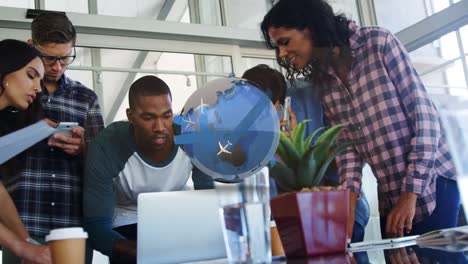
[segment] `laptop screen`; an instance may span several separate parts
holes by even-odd
[[[456,169],[457,173],[457,180],[461,197],[462,203],[464,207],[466,217],[468,218],[468,157],[468,97],[459,97],[444,95],[446,96],[437,96],[435,103],[441,118],[443,128],[445,132],[446,136]]]
[[[155,263],[177,263],[226,258],[226,254],[219,212],[218,201],[215,190],[198,190],[196,191],[181,191],[146,193],[138,195],[138,226],[137,249],[138,264]]]

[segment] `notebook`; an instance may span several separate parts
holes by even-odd
[[[138,195],[138,218],[137,259],[139,264],[154,263],[176,263],[200,261],[214,259],[226,258],[226,254],[223,237],[217,199],[215,190],[199,190],[195,191],[185,191],[146,193]]]
[[[461,201],[464,207],[466,219],[468,219],[468,137],[468,97],[460,97],[444,95],[445,96],[437,96],[434,101],[442,121],[442,125],[445,131],[450,151],[454,161],[457,173],[457,181],[461,197]]]

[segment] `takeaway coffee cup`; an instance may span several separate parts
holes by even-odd
[[[276,224],[274,220],[273,219],[270,223],[271,241],[271,246],[272,256],[285,256],[285,254],[281,240],[279,234]]]
[[[51,250],[53,264],[60,264],[64,263],[71,264],[85,264],[85,241],[88,237],[87,232],[84,232],[83,228],[79,227],[73,227],[71,228],[67,228],[55,229],[50,231],[49,235],[46,236],[46,240]]]

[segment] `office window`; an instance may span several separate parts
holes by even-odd
[[[458,44],[456,32],[452,32],[437,40],[426,45],[410,53],[411,58],[427,89],[430,94],[441,94],[464,95],[468,95],[467,76],[465,69],[467,68],[466,64],[467,58],[466,54],[462,54]],[[465,47],[468,40],[468,33],[465,26],[464,30],[460,30],[460,35]]]
[[[230,75],[233,70],[231,57],[205,54],[197,54],[149,51],[94,48],[87,48],[77,47],[77,59],[69,68],[67,75],[81,82],[95,91],[98,95],[106,124],[116,120],[126,119],[125,111],[128,106],[128,89],[135,80],[145,75],[156,75],[165,81],[170,87],[173,97],[173,109],[175,113],[179,113],[189,96],[206,82],[216,78]]]
[[[182,0],[169,1],[161,0],[137,0],[133,1],[121,0],[97,0],[98,14],[105,15],[128,17],[133,17],[141,19],[148,19],[172,21],[181,21],[188,8],[188,0]]]
[[[248,57],[244,57],[242,58],[242,62],[244,69],[244,71],[251,68],[256,66],[260,64],[265,64],[272,68],[276,69],[281,71],[281,67],[277,64],[276,59],[272,58],[264,58]]]
[[[463,50],[464,50],[466,56],[466,53],[468,53],[468,25],[463,26],[465,27],[460,28],[460,33],[462,37]]]
[[[171,90],[173,100],[172,101],[172,105],[174,114],[179,114],[189,96],[198,88],[197,85],[195,76],[191,75],[162,74],[137,73],[132,81],[147,75],[154,75],[166,82]],[[126,120],[126,110],[129,106],[128,101],[128,90],[123,99],[120,103],[117,112],[112,117],[111,121]],[[103,80],[104,84],[112,80],[123,80],[127,78],[128,74],[124,73],[108,72],[103,72]],[[191,81],[187,81],[188,78]],[[106,113],[109,115],[109,112]]]
[[[77,47],[76,48],[76,57],[71,66],[92,66],[91,52],[91,48]]]
[[[420,21],[428,16],[432,15],[450,6],[449,0],[395,0],[391,1],[385,0],[374,0],[375,11],[376,13],[378,25],[388,29],[392,32],[395,33],[404,29]]]
[[[329,0],[328,2],[332,7],[335,13],[343,13],[347,18],[356,21],[359,25],[360,23],[360,19],[357,7],[356,1],[346,0]]]
[[[93,77],[93,72],[90,70],[78,70],[68,69],[66,72],[66,76],[74,80],[76,80],[78,81],[87,87],[93,90],[94,90]]]
[[[221,0],[223,7],[225,18],[225,22],[226,26],[259,30],[261,21],[263,20],[264,15],[268,12],[272,5],[273,0]],[[344,13],[348,18],[359,22],[359,17],[356,2],[348,0],[333,0],[328,2],[333,8],[335,12]]]
[[[33,0],[0,0],[0,6],[10,7],[23,8],[34,8],[35,6],[35,1]]]
[[[226,24],[227,26],[234,27],[253,29],[257,29],[259,30],[261,22],[264,16],[271,6],[271,1],[265,0],[238,0],[234,1],[230,0],[223,1],[224,5]]]
[[[89,13],[88,4],[88,0],[45,0],[45,8],[43,9],[50,10],[63,11],[67,12],[84,13]]]
[[[141,19],[150,19],[166,21],[172,21],[184,23],[191,23],[213,25],[222,25],[221,18],[220,5],[218,0],[205,0],[201,1],[195,0],[176,0],[172,1],[160,0],[138,0],[134,1],[120,0],[97,0],[98,14],[105,15],[128,17],[133,17]]]

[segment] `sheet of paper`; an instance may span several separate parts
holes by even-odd
[[[416,239],[417,244],[423,247],[428,247],[433,248],[444,249],[450,251],[464,251],[468,249],[468,226],[461,226],[459,227],[450,228],[444,229],[436,230],[422,235]]]
[[[414,245],[416,244],[416,239],[420,235],[413,235],[415,236],[410,236],[395,238],[386,239],[369,241],[354,243],[349,244],[347,251],[350,252],[356,252],[377,249],[397,248],[404,247]]]
[[[38,142],[51,135],[55,132],[55,128],[51,127],[44,121],[39,121],[39,122],[4,136],[0,137],[0,164],[2,164]]]

